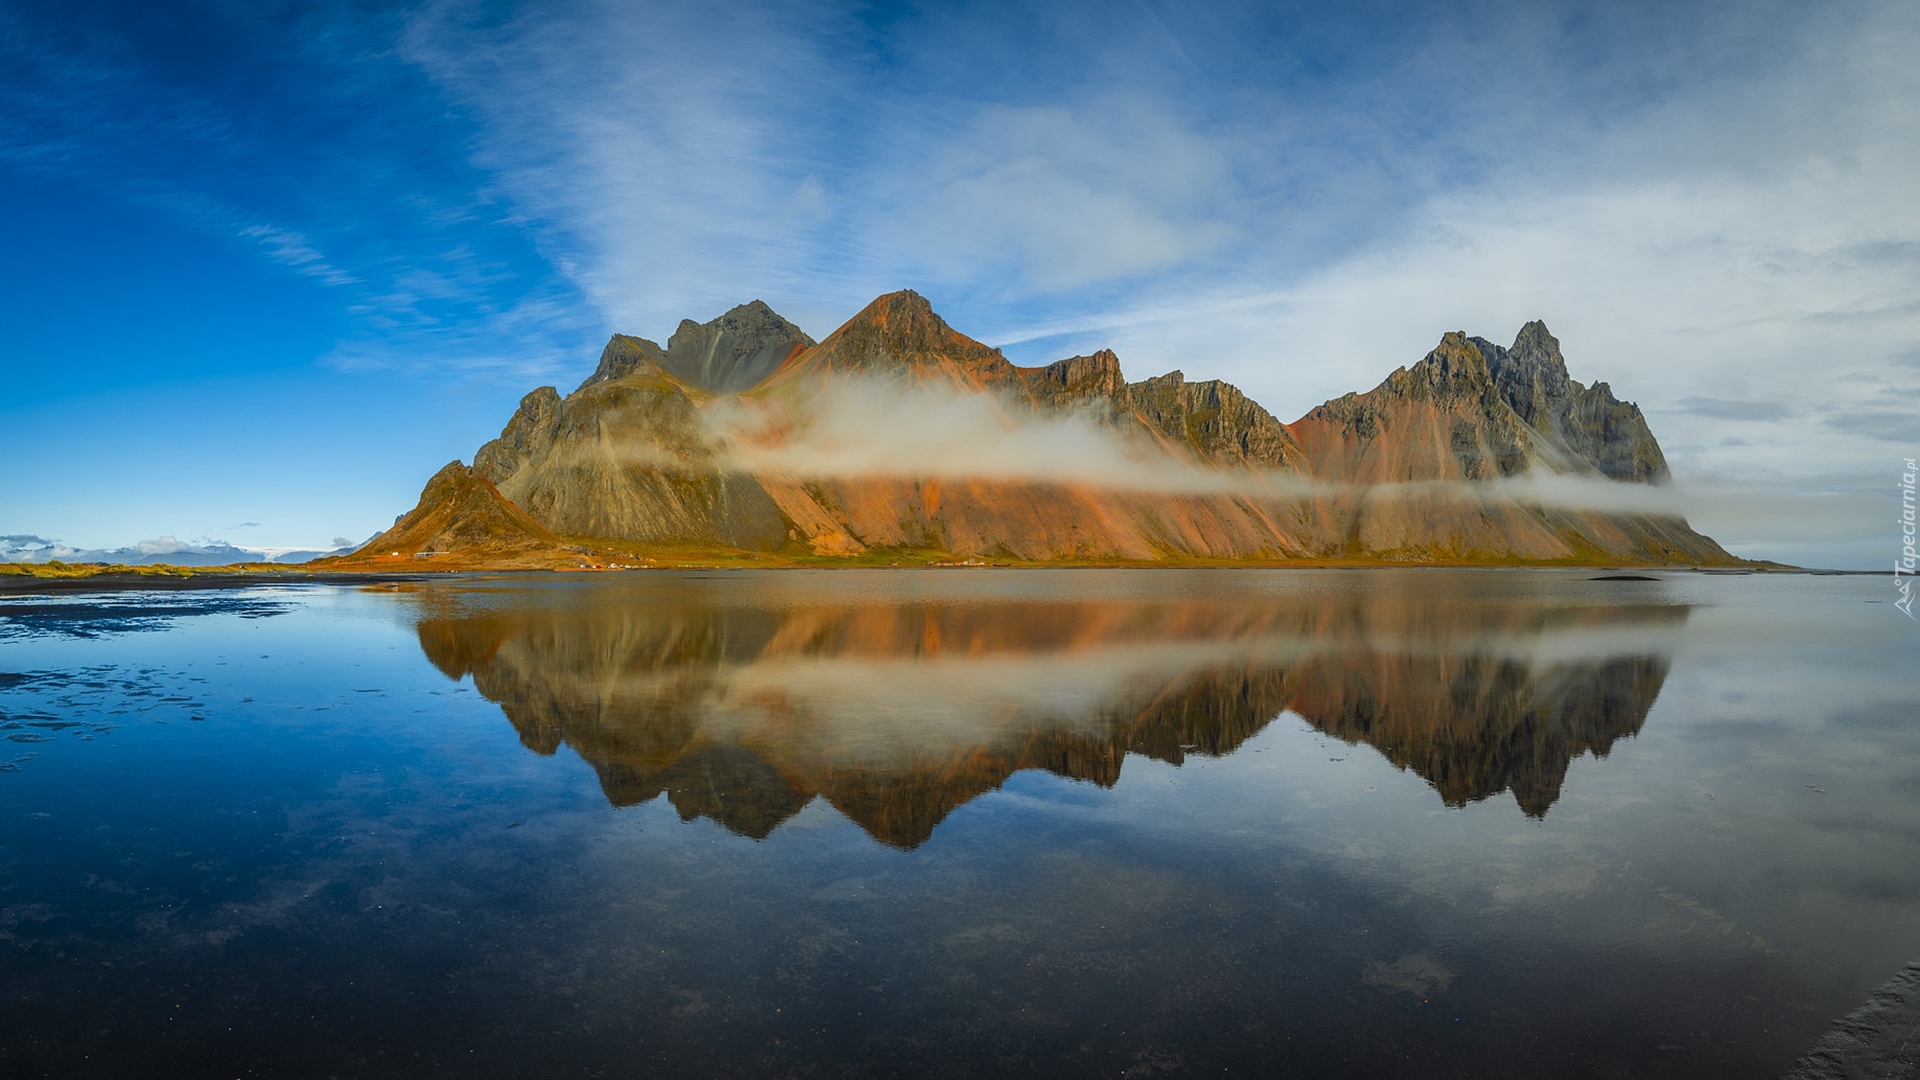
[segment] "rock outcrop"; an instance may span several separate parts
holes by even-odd
[[[887,549],[911,559],[983,556],[1031,561],[1304,560],[1732,565],[1738,561],[1677,517],[1534,506],[1496,482],[1528,476],[1653,485],[1668,478],[1665,459],[1637,407],[1570,379],[1558,343],[1539,321],[1524,326],[1510,349],[1454,332],[1417,364],[1396,371],[1375,389],[1329,401],[1289,426],[1224,381],[1189,382],[1180,371],[1129,383],[1111,350],[1026,368],[950,326],[911,291],[883,295],[818,344],[757,300],[703,325],[684,321],[665,347],[617,334],[591,377],[569,396],[545,386],[526,396],[501,435],[476,453],[473,472],[548,531],[571,540],[840,557]],[[775,446],[811,422],[821,389],[852,381],[975,398],[1009,430],[1038,416],[1097,423],[1154,484],[966,473],[964,460],[934,475],[745,468],[712,422],[717,402],[760,418],[754,437]]]

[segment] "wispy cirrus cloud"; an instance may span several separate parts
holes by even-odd
[[[242,246],[333,291],[351,326],[332,358],[347,367],[459,368],[461,355],[491,354],[495,366],[526,374],[551,370],[562,356],[571,363],[598,333],[598,322],[575,295],[555,304],[566,283],[532,248],[465,156],[463,132],[392,47],[406,14],[316,5],[280,8],[217,8],[177,17],[143,9],[51,13],[0,12],[0,162],[81,186]]]
[[[240,235],[258,241],[272,259],[297,271],[317,278],[329,285],[344,286],[359,284],[361,279],[331,264],[322,253],[311,246],[304,235],[264,225],[250,225],[239,230]]]
[[[775,7],[566,3],[497,22],[482,5],[448,0],[421,8],[401,39],[402,53],[482,123],[474,151],[521,225],[609,327],[657,335],[686,315],[725,310],[750,295],[791,296],[793,283],[818,275],[826,280],[809,298],[831,293],[860,271],[847,259],[835,270],[837,208],[862,165],[860,106],[882,134],[889,105],[856,101],[856,73],[834,62],[833,51],[854,33],[836,4],[802,3]]]

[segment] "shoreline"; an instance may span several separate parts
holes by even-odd
[[[1745,567],[1558,565],[1510,565],[1459,563],[1325,563],[961,563],[898,565],[811,565],[694,564],[623,568],[467,568],[405,572],[385,570],[242,570],[225,567],[208,568],[172,567],[144,571],[118,567],[68,574],[0,573],[0,596],[45,595],[103,592],[218,590],[260,586],[393,584],[462,578],[512,576],[519,577],[620,575],[751,570],[864,570],[887,571],[938,570],[1230,570],[1295,571],[1469,570],[1586,572],[1600,576],[1589,580],[1660,580],[1637,574],[1735,576],[1754,574],[1824,576],[1875,576],[1882,571],[1805,568],[1776,565]]]
[[[360,584],[416,580],[444,575],[417,573],[327,571],[252,571],[212,568],[202,572],[195,568],[169,567],[163,572],[143,572],[118,568],[68,575],[0,574],[0,596],[133,591],[175,591],[240,588],[267,585],[310,584]]]

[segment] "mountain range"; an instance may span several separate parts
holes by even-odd
[[[950,327],[916,292],[885,294],[819,342],[756,299],[704,324],[684,320],[666,344],[615,334],[591,375],[569,395],[543,386],[526,395],[498,438],[436,473],[413,510],[339,565],[528,566],[631,565],[696,558],[916,564],[955,561],[1740,565],[1740,561],[1672,514],[1619,507],[1634,500],[1553,495],[1554,490],[1633,494],[1668,482],[1667,461],[1637,406],[1617,400],[1607,384],[1573,381],[1557,341],[1541,321],[1525,324],[1509,347],[1458,332],[1369,391],[1338,397],[1285,424],[1228,382],[1187,380],[1180,370],[1129,383],[1111,350],[1026,368]]]

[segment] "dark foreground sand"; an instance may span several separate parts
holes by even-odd
[[[1864,1006],[1842,1019],[1788,1075],[1785,1080],[1907,1080],[1920,1077],[1920,962],[1915,962],[1875,992]]]

